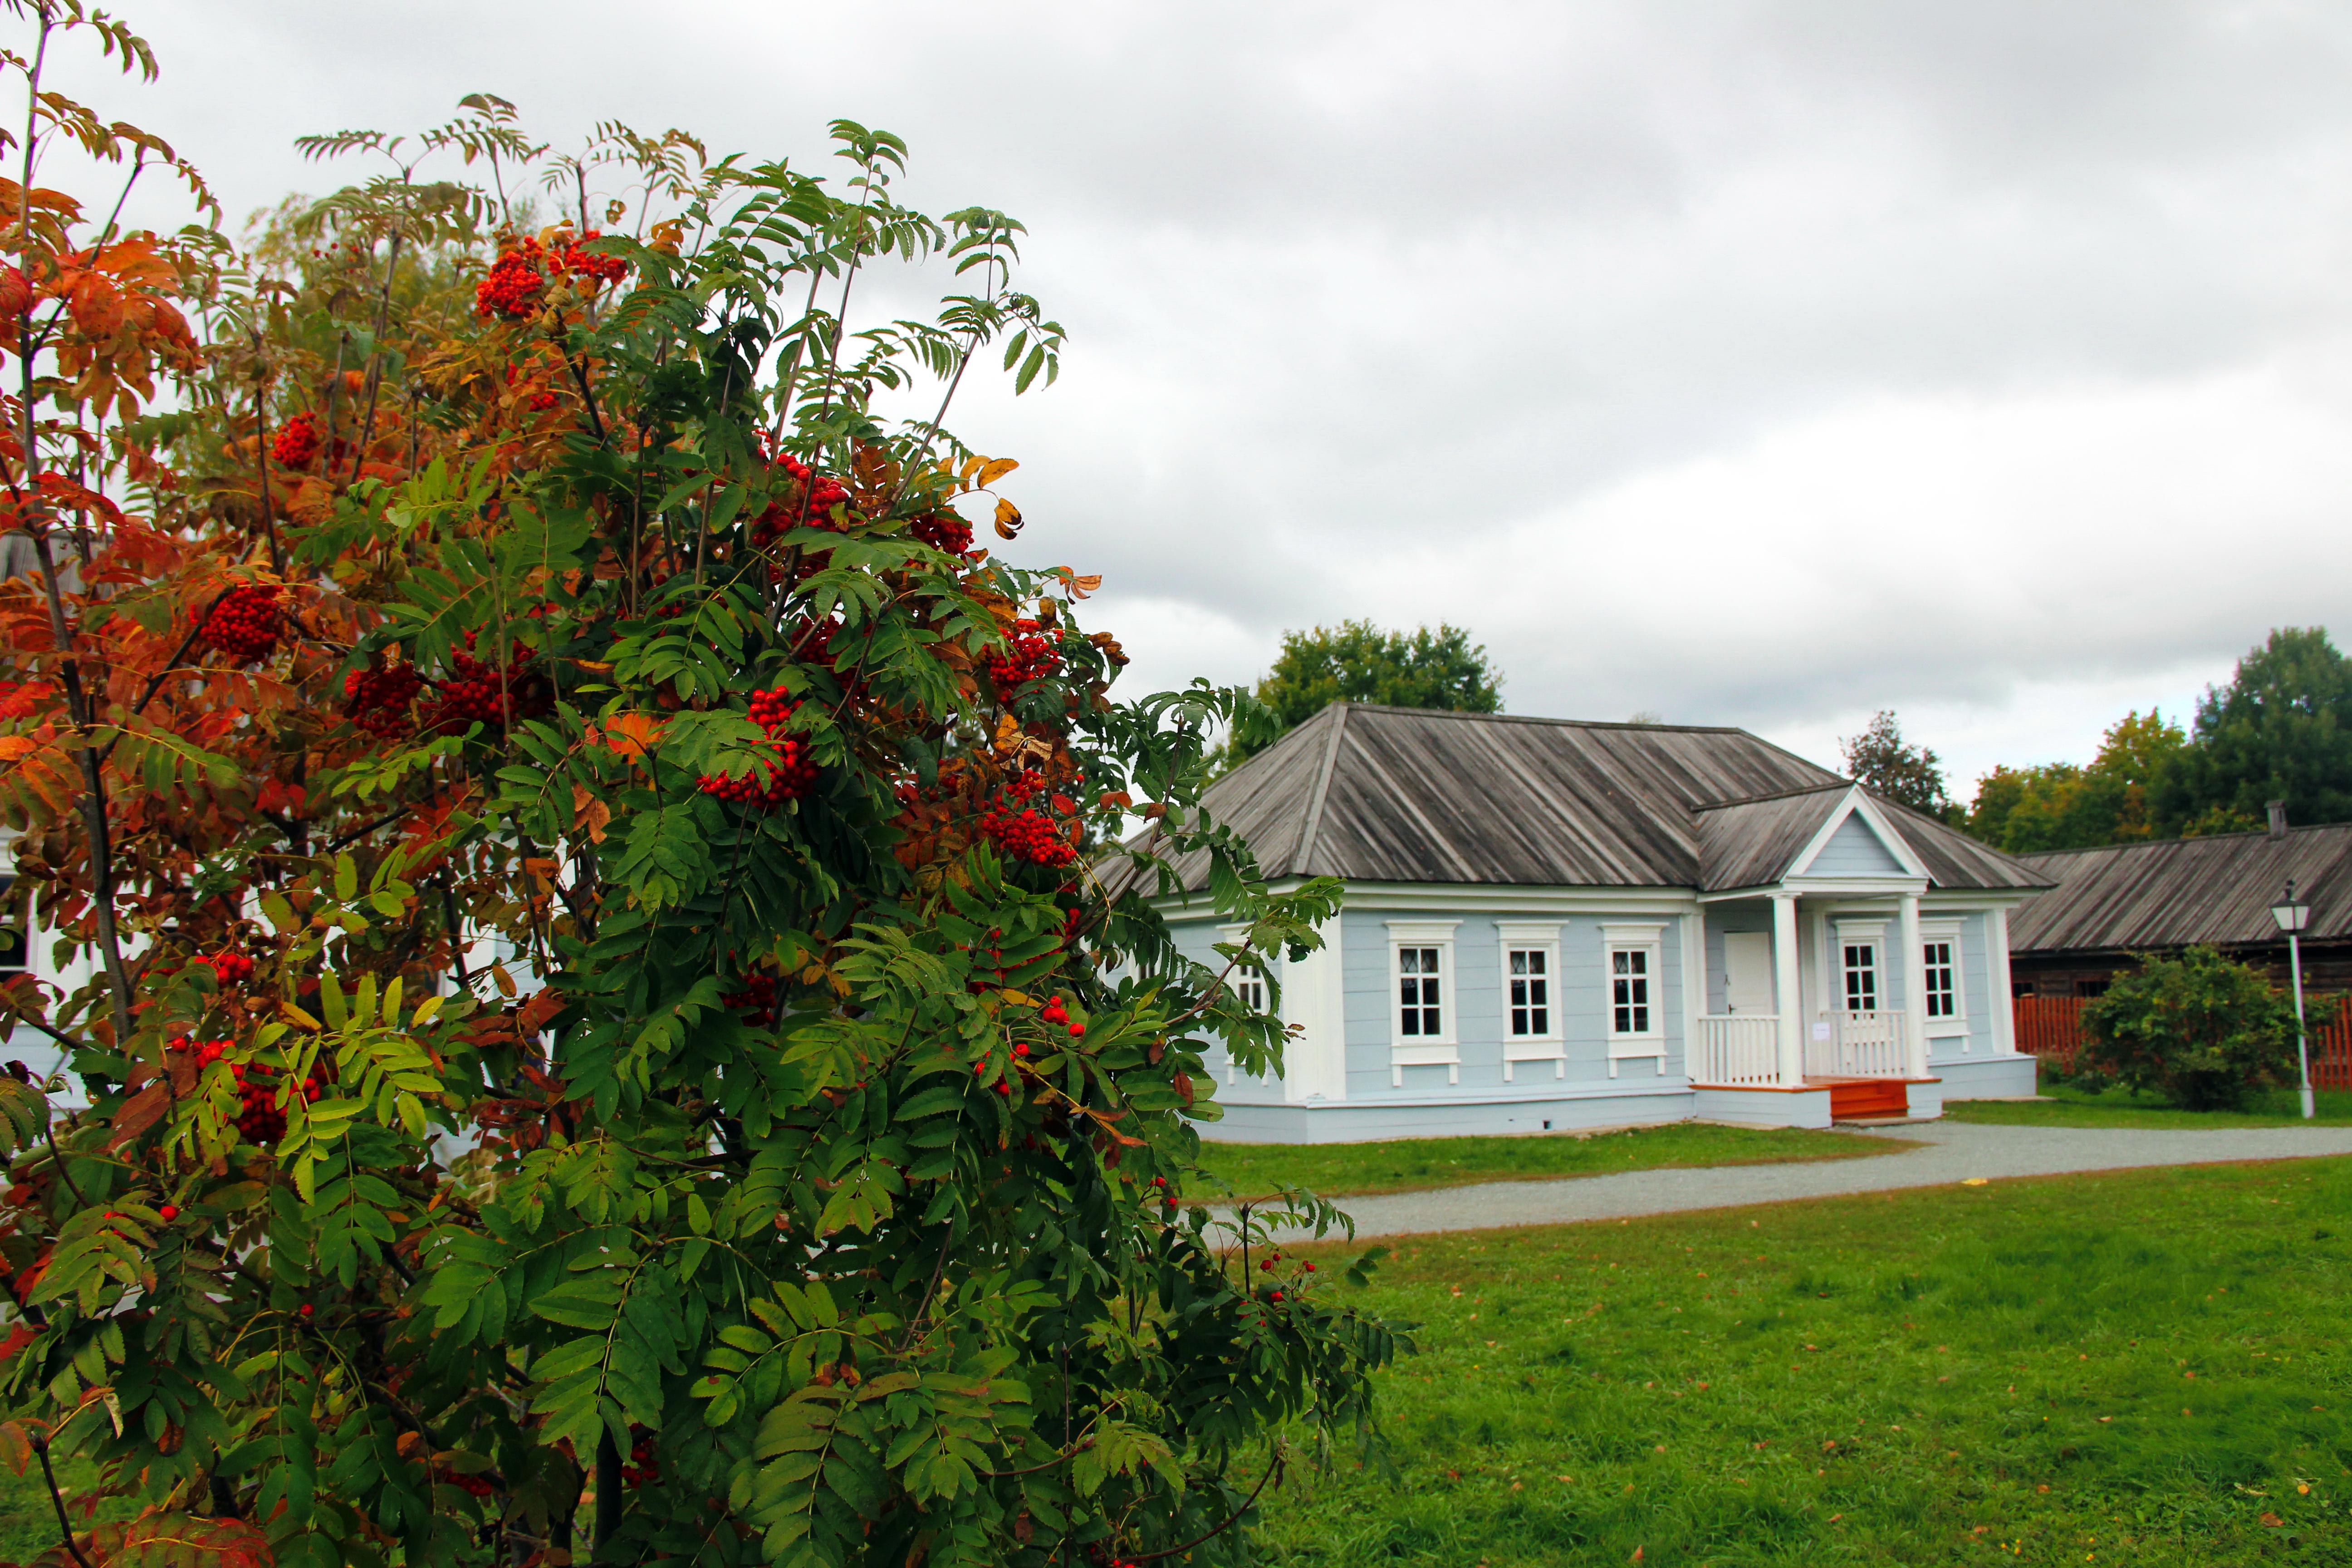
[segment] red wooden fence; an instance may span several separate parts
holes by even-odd
[[[2016,1046],[2019,1050],[2070,1068],[2081,1041],[2081,1016],[2086,998],[2025,995],[2015,999]],[[2309,1038],[2312,1080],[2316,1088],[2352,1089],[2352,1006],[2337,1006],[2333,1020],[2312,1027]]]

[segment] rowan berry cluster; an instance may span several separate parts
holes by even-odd
[[[273,458],[279,466],[298,469],[307,467],[317,455],[322,442],[313,415],[307,411],[292,417],[273,440],[271,453]]]
[[[503,727],[509,721],[540,717],[552,710],[552,699],[545,682],[530,671],[525,661],[529,650],[519,647],[502,680],[499,668],[457,650],[450,655],[451,676],[434,682],[436,696],[421,715],[422,727],[431,733],[459,733],[476,721],[494,730]]]
[[[235,1124],[249,1142],[265,1146],[282,1137],[288,1125],[284,1110],[276,1104],[278,1089],[277,1076],[265,1069],[233,1063],[231,1068],[243,1109]],[[306,1077],[299,1090],[306,1103],[317,1101],[323,1090],[323,1084],[315,1077]]]
[[[232,1063],[231,1069],[242,1108],[234,1123],[246,1140],[259,1146],[273,1142],[283,1135],[287,1123],[283,1110],[275,1104],[278,1092],[276,1076],[266,1069]],[[192,1056],[198,1071],[214,1064],[231,1047],[233,1042],[226,1040],[194,1041],[184,1036],[172,1038],[165,1047],[169,1052]],[[302,1080],[301,1090],[305,1102],[316,1102],[324,1086],[314,1075]]]
[[[526,401],[527,407],[532,412],[544,412],[556,407],[560,400],[555,392],[544,390],[530,395]]]
[[[940,510],[916,519],[908,529],[912,536],[922,542],[948,553],[960,555],[971,549],[972,531],[970,523],[951,510]]]
[[[761,759],[739,775],[703,774],[698,782],[702,793],[722,799],[771,810],[808,795],[819,773],[806,736],[787,731],[786,723],[801,704],[781,689],[753,694],[749,715],[768,735]]]
[[[801,527],[840,532],[845,524],[834,519],[834,509],[851,500],[848,489],[831,477],[815,475],[810,468],[786,453],[776,458],[774,466],[782,468],[796,482],[797,492],[781,500],[771,501],[752,521],[751,538],[754,548],[764,548],[791,529]]]
[[[244,585],[231,589],[215,603],[203,625],[200,636],[211,646],[241,660],[265,657],[275,648],[281,630],[280,589],[274,584]]]
[[[657,1479],[660,1474],[653,1436],[645,1427],[632,1427],[634,1440],[629,1456],[629,1460],[621,1467],[621,1478],[625,1487],[636,1488]]]
[[[397,738],[411,726],[410,707],[423,685],[423,679],[410,664],[394,664],[352,671],[345,678],[346,717],[359,729],[383,739]]]
[[[590,229],[574,240],[566,235],[561,250],[550,258],[557,269],[598,286],[617,282],[628,271],[628,264],[619,257],[592,252],[583,248],[584,245],[603,237],[600,230]]]
[[[746,978],[743,989],[722,994],[720,1005],[741,1014],[744,1023],[754,1027],[766,1027],[772,1025],[776,1016],[777,992],[774,978],[765,974],[753,974]]]
[[[212,957],[201,961],[213,968],[220,986],[242,985],[252,979],[256,967],[252,957],[234,952],[224,952]]]
[[[524,237],[516,245],[504,248],[477,288],[477,312],[484,318],[516,320],[532,315],[544,283],[545,249],[535,237]]]
[[[177,1036],[169,1040],[166,1047],[167,1051],[176,1054],[192,1055],[199,1070],[218,1059],[234,1043],[228,1040],[213,1040],[196,1041],[186,1036]]]
[[[1075,802],[1058,793],[1051,794],[1046,803],[1054,816],[1038,810],[1032,802],[1047,789],[1043,779],[1034,773],[1017,775],[1007,784],[1003,797],[990,804],[980,818],[980,829],[1009,857],[1050,868],[1066,867],[1077,858],[1077,823],[1066,819],[1076,811]]]
[[[1060,628],[1046,628],[1042,622],[1026,617],[1016,620],[1005,649],[991,652],[986,658],[987,668],[999,701],[1009,701],[1023,685],[1055,675],[1062,667],[1063,656],[1060,645],[1064,635]]]
[[[455,1487],[478,1499],[485,1499],[496,1494],[497,1487],[482,1475],[467,1475],[445,1468],[434,1471],[434,1479],[437,1483]]]
[[[1073,1038],[1084,1037],[1086,1026],[1072,1021],[1062,998],[1055,996],[1048,1001],[1039,1015],[1043,1022],[1061,1027]]]

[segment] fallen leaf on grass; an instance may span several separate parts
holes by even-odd
[[[2259,1516],[2260,1521],[2263,1526],[2275,1529],[2283,1527],[2284,1521],[2273,1512],[2265,1511]]]

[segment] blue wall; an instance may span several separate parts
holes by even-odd
[[[1567,1089],[1608,1083],[1602,925],[1621,921],[1663,924],[1661,963],[1654,994],[1666,1039],[1669,1075],[1681,1072],[1683,994],[1679,921],[1666,916],[1461,915],[1350,908],[1342,912],[1349,1100]],[[1406,1067],[1402,1089],[1391,1087],[1391,949],[1388,921],[1454,920],[1454,1028],[1460,1057],[1458,1083],[1449,1086],[1444,1066]],[[1549,1062],[1519,1063],[1515,1082],[1506,1085],[1502,1074],[1506,1005],[1498,922],[1559,924],[1559,963],[1552,992],[1567,1066],[1562,1080]],[[1658,1078],[1654,1057],[1622,1060],[1619,1081]]]

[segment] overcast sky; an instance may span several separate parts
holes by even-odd
[[[1024,461],[1008,489],[1033,521],[1016,555],[1107,574],[1088,622],[1123,637],[1139,682],[1255,679],[1285,629],[1351,617],[1467,626],[1504,668],[1512,712],[1746,725],[1823,762],[1881,706],[1946,757],[1959,794],[1990,763],[2087,759],[2101,729],[2131,706],[2182,710],[2273,624],[2352,625],[2352,7],[2284,0],[1475,4],[727,3],[126,0],[164,67],[155,88],[106,88],[100,108],[163,133],[205,169],[233,216],[331,180],[290,147],[307,131],[432,124],[476,89],[515,100],[535,133],[563,145],[605,117],[815,166],[831,116],[888,127],[913,143],[905,198],[935,210],[983,202],[1028,224],[1028,282],[1072,333],[1057,388],[971,399],[960,423],[975,446]]]

